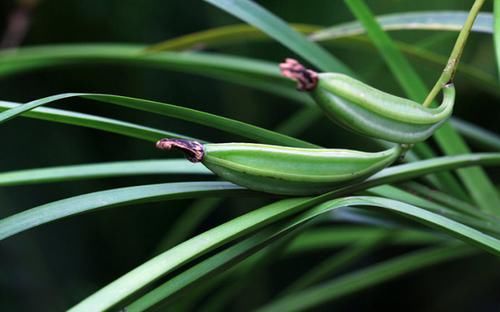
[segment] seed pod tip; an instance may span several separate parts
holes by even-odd
[[[314,71],[305,67],[296,60],[291,58],[286,58],[284,62],[280,64],[280,68],[282,75],[293,80],[297,81],[297,89],[301,91],[309,91],[313,90],[316,86],[318,82],[318,74]]]
[[[177,139],[170,139],[166,138],[160,140],[156,142],[156,148],[163,150],[169,150],[176,149],[182,151],[185,155],[188,160],[195,163],[203,160],[204,154],[204,149],[202,144],[198,142],[193,140]]]

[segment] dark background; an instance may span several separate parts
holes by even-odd
[[[98,289],[147,260],[174,220],[190,202],[186,200],[117,208],[66,219],[19,234],[0,243],[0,311],[59,311],[71,306]],[[299,107],[296,103],[241,86],[188,74],[130,67],[84,66],[41,70],[0,79],[0,99],[23,102],[62,92],[86,92],[109,93],[157,100],[211,112],[269,128],[276,126]],[[174,37],[209,28],[239,22],[234,18],[202,1],[116,0],[43,0],[33,9],[30,29],[21,46],[61,43],[111,42],[152,44]],[[335,307],[346,310],[399,308],[414,311],[428,310],[493,311],[498,307],[498,264],[493,257],[483,256],[447,264],[382,285],[336,303]],[[1,126],[0,171],[60,165],[126,160],[161,158],[166,156],[146,142],[88,129],[28,119],[18,118]],[[0,218],[48,202],[80,194],[117,187],[171,181],[193,180],[197,177],[159,176],[111,179],[0,188]],[[73,99],[52,106],[121,119],[218,142],[233,141],[238,138],[211,129],[144,113]],[[354,19],[342,1],[274,1],[258,1],[271,11],[288,21],[328,26]],[[330,50],[374,86],[402,95],[401,90],[376,52],[344,43],[329,45]],[[458,74],[457,81],[458,97],[455,114],[495,132],[500,132],[498,98],[461,80]],[[468,10],[473,1],[396,0],[392,1],[367,1],[376,14],[405,11],[432,10]],[[327,146],[344,147],[365,147],[367,142],[323,120],[312,126],[299,137]],[[491,35],[473,34],[466,50],[463,61],[494,75],[496,71]],[[277,62],[292,54],[278,44],[270,42],[242,43],[216,52],[252,57]],[[394,38],[410,43],[436,39],[430,50],[446,55],[452,47],[454,35],[449,33],[406,31],[390,33]],[[266,288],[269,292],[287,282],[287,271],[306,269],[328,254],[318,254],[277,264],[275,278],[268,278]],[[258,207],[263,200],[255,199],[240,201],[230,199],[224,202],[199,230],[218,224],[249,208]],[[8,15],[18,3],[14,1],[3,0],[0,4],[0,24],[4,30]],[[418,66],[428,85],[432,86],[440,71],[432,67]],[[491,11],[491,1],[487,1],[484,11]],[[397,253],[402,250],[389,250],[384,255]],[[269,296],[259,292],[256,286],[255,296]],[[366,261],[374,261],[383,255],[376,255]]]

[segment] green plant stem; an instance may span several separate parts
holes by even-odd
[[[428,107],[433,101],[444,85],[453,81],[454,75],[456,71],[458,65],[465,45],[469,35],[471,31],[472,26],[485,0],[476,0],[473,5],[468,16],[466,21],[461,31],[460,32],[456,42],[448,60],[447,64],[441,75],[423,103],[423,107]]]

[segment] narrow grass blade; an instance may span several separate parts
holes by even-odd
[[[73,215],[91,211],[101,208],[110,207],[114,207],[127,204],[144,203],[165,200],[200,197],[202,196],[207,197],[222,194],[227,195],[241,193],[243,188],[227,182],[182,182],[178,183],[167,183],[128,187],[90,193],[53,202],[30,209],[0,220],[0,241],[15,234],[37,226]]]
[[[298,292],[292,293],[288,296],[277,299],[262,307],[257,311],[262,312],[287,311],[302,311],[311,309],[323,303],[332,301],[381,283],[424,268],[472,255],[475,251],[465,246],[446,246],[442,247],[434,247],[417,251],[385,261],[357,271],[350,273],[326,283]]]
[[[309,229],[298,236],[288,247],[284,256],[293,256],[302,253],[321,251],[325,251],[348,246],[357,241],[369,240],[373,237],[390,236],[385,245],[421,246],[438,243],[442,243],[448,241],[448,237],[432,231],[420,231],[412,229],[389,229],[369,226],[349,225],[336,225],[329,227],[321,227]]]
[[[483,128],[477,126],[473,124],[457,118],[452,118],[451,123],[455,129],[467,139],[469,139],[472,143],[490,151],[500,151],[500,136],[494,133]]]
[[[105,103],[117,105],[149,112],[192,122],[211,127],[264,143],[304,147],[316,147],[316,145],[262,128],[231,119],[200,111],[170,104],[128,97],[102,94],[78,93],[66,93],[52,96],[33,101],[0,113],[0,123],[5,122],[30,110],[55,101],[71,98],[85,98],[94,100]]]
[[[450,219],[472,227],[479,230],[492,235],[495,237],[500,237],[500,221],[496,218],[475,209],[471,211],[456,211],[451,208],[438,203],[433,202],[421,197],[412,194],[400,189],[388,185],[384,185],[362,192],[365,194],[379,196],[383,196],[387,198],[396,200],[423,208],[427,210],[444,216]]]
[[[305,130],[312,124],[316,121],[323,117],[323,112],[316,107],[306,107],[301,109],[296,112],[290,117],[281,123],[276,127],[276,131],[282,133],[286,133],[290,135],[294,135],[301,132]]]
[[[433,185],[439,189],[447,192],[463,200],[472,201],[459,182],[451,173],[447,172],[443,172],[437,174],[433,176],[429,176],[428,179]],[[430,146],[424,142],[422,142],[414,145],[413,149],[414,153],[418,155],[417,160],[420,158],[423,159],[428,159],[437,157],[436,155]]]
[[[212,48],[218,46],[253,40],[263,40],[268,38],[257,29],[247,25],[231,25],[216,28],[171,39],[153,46],[149,48],[156,51],[163,50],[177,50],[197,48],[201,45],[206,48]],[[376,18],[384,30],[403,30],[408,29],[447,30],[460,31],[468,13],[464,11],[429,11],[425,12],[399,13],[380,16]],[[317,31],[309,37],[313,41],[331,41],[332,39],[349,38],[349,42],[363,39],[355,36],[364,33],[366,29],[356,21],[320,30],[320,26],[297,24],[289,24],[290,27],[301,33],[308,33],[316,29]],[[468,77],[474,78],[468,80],[492,92],[498,93],[497,83],[492,84],[490,80],[492,77],[473,67],[462,65],[460,71]],[[446,60],[435,54],[400,42],[398,46],[402,51],[434,63],[438,63],[441,68],[446,64]],[[492,33],[492,15],[488,13],[480,13],[471,31],[479,32]]]
[[[246,24],[237,24],[235,25],[230,25],[208,29],[174,38],[150,46],[145,50],[149,52],[168,51],[178,51],[203,48],[204,49],[229,45],[242,42],[268,40],[269,37],[257,28]],[[304,24],[290,24],[290,27],[299,33],[306,34],[310,34],[323,28],[320,26]]]
[[[377,16],[376,20],[380,25],[384,31],[401,30],[424,30],[447,31],[460,31],[468,15],[468,11],[424,11],[420,12],[404,12]],[[360,22],[354,21],[329,27],[313,33],[310,38],[317,41],[328,40],[365,34],[366,30]],[[476,21],[471,31],[483,33],[492,33],[492,13],[479,13]]]
[[[460,179],[470,193],[472,197],[479,207],[485,211],[498,215],[500,210],[500,195],[496,191],[494,186],[483,169],[478,167],[473,168],[459,169],[457,173]],[[458,155],[466,153],[470,153],[470,150],[462,138],[455,131],[449,123],[447,123],[437,131],[434,136],[445,153],[449,155]]]
[[[270,38],[257,28],[246,24],[234,24],[201,31],[166,40],[148,47],[147,51],[155,52],[160,51],[173,51],[214,48],[244,42],[265,40]],[[443,31],[460,31],[468,13],[464,11],[424,11],[420,12],[399,13],[376,16],[377,21],[385,31],[418,30]],[[310,34],[309,39],[313,41],[324,41],[357,36],[365,33],[365,29],[360,22],[354,21],[335,25],[327,28],[315,25],[292,23],[288,25],[296,31],[303,34]],[[473,32],[493,34],[493,17],[491,13],[480,13],[472,29]]]
[[[281,95],[295,101],[300,101],[306,103],[313,103],[306,95],[293,92],[293,82],[281,76],[277,64],[247,58],[211,53],[178,53],[174,52],[148,53],[143,50],[148,46],[142,45],[104,44],[71,44],[69,45],[55,45],[24,48],[0,52],[0,76],[7,76],[17,73],[50,67],[74,65],[105,64],[133,65],[148,68],[185,72],[217,79],[232,83],[236,83]]]
[[[372,41],[389,67],[408,97],[418,102],[423,101],[427,92],[427,88],[416,72],[413,69],[405,57],[401,54],[396,46],[387,33],[385,33],[374,17],[364,1],[354,0],[344,0],[351,11],[362,24],[369,37]]]
[[[459,168],[474,166],[497,166],[500,162],[500,153],[476,153],[472,154],[468,154],[449,156],[444,156],[431,159],[423,160],[416,162],[399,165],[386,168],[380,172],[369,178],[361,184],[370,184],[375,180],[378,184],[381,179],[386,183],[392,183],[404,176],[407,178],[412,178],[440,171],[451,170]]]
[[[456,198],[445,193],[443,193],[416,182],[409,182],[405,183],[403,187],[409,189],[411,192],[421,196],[422,197],[426,197],[434,201],[434,202],[443,204],[449,207],[461,212],[475,217],[476,218],[489,221],[493,219],[498,221],[500,218],[495,216],[478,211],[475,207],[468,203],[462,201]]]
[[[22,170],[0,173],[0,186],[7,186],[33,184],[54,182],[79,180],[95,178],[115,177],[141,175],[176,174],[181,174],[212,175],[212,173],[201,164],[195,164],[188,162],[184,159],[172,159],[170,160],[150,160],[128,161],[78,165],[53,167]]]
[[[188,269],[152,290],[126,306],[124,309],[129,312],[135,312],[144,311],[150,309],[165,309],[168,304],[172,301],[188,291],[192,287],[197,285],[209,278],[218,278],[217,274],[222,274],[226,270],[247,257],[257,250],[259,250],[265,242],[272,239],[274,235],[274,231],[264,230],[226,249]]]
[[[405,56],[414,61],[415,66],[423,66],[441,71],[446,65],[447,61],[447,57],[441,54],[436,53],[425,48],[420,45],[405,43],[405,42],[393,40],[397,47]],[[500,96],[500,91],[498,87],[498,79],[490,73],[470,64],[461,63],[457,70],[457,75],[460,76],[460,79],[477,88],[496,96]],[[334,49],[338,47],[355,51],[364,50],[372,50],[376,48],[368,38],[364,37],[354,37],[346,39],[333,41],[322,41],[321,43],[327,45],[330,49]]]
[[[289,285],[285,289],[282,294],[292,293],[315,284],[335,274],[335,273],[356,262],[356,260],[364,257],[382,245],[389,237],[387,233],[384,233],[378,236],[374,236],[364,240],[358,240],[337,253],[320,262]]]
[[[355,206],[359,207],[363,206],[376,207],[389,210],[444,231],[451,235],[490,251],[494,254],[500,255],[500,240],[488,235],[482,233],[475,229],[437,214],[409,204],[381,197],[361,196],[347,198],[344,199],[349,201],[349,206]],[[328,207],[332,204],[327,202],[315,208],[321,211],[321,207]]]
[[[287,199],[252,211],[196,236],[174,247],[155,257],[116,280],[73,307],[68,311],[98,311],[108,309],[135,292],[166,274],[186,263],[222,245],[259,229],[266,225],[290,215],[294,212],[298,211],[307,200],[303,199]]]
[[[162,241],[158,245],[155,254],[158,254],[180,243],[188,238],[191,233],[193,233],[197,226],[199,226],[206,217],[222,202],[222,198],[203,198],[197,200],[185,209],[182,215],[176,219],[175,223],[168,229]]]
[[[26,112],[20,116],[31,118],[72,125],[95,129],[139,139],[154,142],[161,138],[167,137],[189,139],[194,139],[194,138],[175,133],[144,126],[109,118],[64,110],[40,107]],[[0,112],[21,106],[23,104],[11,102],[0,101]],[[195,140],[203,141],[198,139]]]
[[[349,69],[320,46],[312,42],[291,28],[287,23],[263,8],[253,1],[243,0],[236,1],[232,0],[204,0],[215,6],[260,29],[265,33],[291,50],[300,55],[319,68],[325,71],[333,71],[347,73],[352,73]]]
[[[220,280],[235,274],[241,279],[247,280],[247,283],[239,283],[231,287],[229,291],[232,295],[244,289],[250,279],[257,274],[264,264],[268,259],[264,256],[259,258],[251,257],[261,250],[265,247],[270,248],[286,243],[288,239],[303,228],[296,223],[297,219],[293,219],[278,224],[262,230],[241,242],[229,247],[209,258],[175,276],[126,307],[130,311],[142,311],[154,307],[156,309],[164,309],[171,306],[172,301],[182,296],[188,295],[195,298],[201,287],[206,291],[219,283]],[[227,295],[222,295],[220,290],[216,297],[211,300],[218,300],[217,305],[224,305],[225,302],[221,296],[227,298]],[[233,273],[231,269],[237,264],[244,260],[250,260],[250,262],[246,261],[244,267],[236,268],[236,272]],[[204,309],[209,310],[213,309],[213,302],[207,302]],[[191,288],[195,287],[193,296]]]

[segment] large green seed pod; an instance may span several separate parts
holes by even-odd
[[[455,91],[453,84],[446,85],[443,89],[443,100],[440,106],[436,108],[427,108],[416,102],[389,94],[381,91],[343,74],[333,73],[322,73],[318,74],[305,68],[295,60],[287,59],[285,63],[280,65],[283,74],[288,77],[297,80],[299,90],[309,91],[311,96],[322,109],[328,117],[340,125],[357,133],[398,143],[411,144],[426,140],[450,117],[454,105]]]
[[[190,161],[201,162],[217,175],[224,179],[253,190],[277,194],[296,195],[318,194],[352,182],[362,180],[385,168],[396,160],[401,153],[401,147],[397,146],[385,151],[373,153],[341,149],[328,149],[296,148],[259,144],[237,143],[213,144],[202,144],[197,142],[177,139],[164,139],[157,142],[157,147],[164,150],[179,149],[185,153]]]

